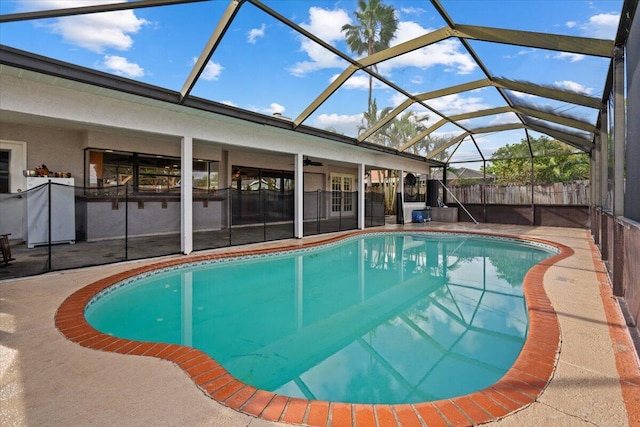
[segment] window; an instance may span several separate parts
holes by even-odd
[[[332,215],[354,212],[354,196],[353,192],[354,184],[354,175],[336,174],[331,174],[330,178],[332,194],[331,197],[331,211]]]
[[[179,159],[166,158],[159,156],[154,156],[134,155],[134,169],[137,173],[137,180],[134,179],[134,190],[141,192],[151,192],[162,193],[180,190],[180,178],[181,172]],[[135,179],[136,173],[133,174]]]
[[[263,169],[239,166],[233,166],[232,171],[232,179],[233,185],[236,189],[241,190],[253,191],[260,190],[269,190],[283,192],[294,190],[294,179],[293,172],[287,171]]]
[[[421,174],[407,173],[404,178],[404,202],[426,202],[426,185],[427,177],[425,174]]]
[[[89,186],[93,188],[105,188],[130,185],[134,192],[152,192],[156,193],[179,192],[181,185],[181,159],[172,157],[135,153],[89,150]],[[205,191],[218,189],[218,162],[198,159],[193,161],[193,189]]]
[[[213,190],[218,189],[219,177],[218,162],[207,161],[200,159],[196,159],[193,164],[193,188],[199,190]]]
[[[10,150],[0,150],[0,193],[9,193],[10,189],[9,180]]]

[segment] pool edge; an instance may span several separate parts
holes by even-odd
[[[530,320],[529,333],[522,350],[512,367],[500,380],[488,388],[466,395],[432,402],[392,405],[350,404],[292,398],[257,389],[236,379],[214,360],[201,351],[187,346],[126,340],[101,333],[89,325],[84,317],[84,309],[94,296],[104,289],[124,280],[146,272],[187,263],[249,255],[263,254],[323,245],[354,236],[379,233],[373,230],[362,230],[303,244],[253,250],[242,249],[225,253],[195,255],[158,262],[136,268],[101,279],[78,290],[65,299],[55,313],[55,327],[69,340],[87,348],[123,354],[149,356],[171,361],[182,369],[202,392],[214,400],[239,412],[270,421],[317,426],[327,426],[331,419],[332,425],[375,426],[377,420],[381,425],[422,426],[422,422],[437,425],[471,426],[497,420],[527,407],[537,400],[553,376],[561,346],[560,327],[556,313],[544,289],[543,276],[551,266],[573,254],[573,249],[556,242],[519,235],[450,230],[445,233],[471,234],[509,238],[541,243],[557,248],[560,252],[535,265],[525,276],[523,287]],[[431,230],[413,230],[409,233],[429,233]],[[385,230],[385,233],[404,232],[408,230]]]

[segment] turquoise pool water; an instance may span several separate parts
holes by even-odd
[[[238,379],[259,388],[294,397],[355,403],[378,403],[393,404],[429,401],[466,394],[490,386],[503,376],[517,358],[527,334],[528,322],[522,287],[524,275],[535,264],[556,253],[551,249],[508,239],[456,234],[389,233],[348,239],[325,247],[265,257],[254,257],[179,268],[136,279],[94,299],[85,312],[88,322],[100,331],[123,338],[188,345],[208,353]]]

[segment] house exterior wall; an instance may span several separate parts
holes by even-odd
[[[86,132],[45,126],[34,126],[8,123],[0,121],[0,139],[19,141],[25,141],[27,145],[27,155],[26,168],[31,169],[44,164],[52,171],[60,171],[69,172],[77,179],[83,176],[83,149]],[[24,190],[26,189],[26,178],[20,174],[22,181],[18,187]]]
[[[358,187],[358,165],[427,172],[428,166],[422,162],[269,126],[265,126],[215,114],[130,96],[77,83],[56,87],[60,80],[24,72],[18,77],[5,67],[0,75],[1,94],[0,139],[25,141],[27,149],[26,169],[45,164],[52,171],[71,172],[77,186],[84,185],[85,149],[92,148],[180,157],[182,139],[187,136],[193,140],[193,157],[219,161],[220,187],[228,186],[232,165],[294,171],[294,155],[299,154],[321,161],[326,165],[305,167],[303,172],[315,172],[315,186],[321,186],[323,191],[329,191],[328,179],[331,173],[353,174],[355,178],[354,192]],[[77,208],[80,237],[98,239],[118,236],[124,202],[120,199],[116,210],[112,200],[86,202],[86,208]],[[171,233],[180,231],[179,200],[170,199],[165,203],[145,202],[144,213],[137,203],[129,211],[134,217],[142,215],[146,224],[153,224],[153,233]],[[26,204],[11,195],[0,195],[3,201],[3,217],[15,220],[0,220],[0,232],[12,234],[11,239],[26,239]],[[193,220],[198,229],[214,229],[222,226],[219,213],[223,209],[221,201],[201,202],[193,203]],[[96,224],[112,224],[110,233],[100,229]],[[19,188],[24,189],[27,183],[24,179]],[[332,161],[346,166],[329,165]],[[165,218],[168,214],[175,218],[170,221]]]
[[[262,152],[257,155],[256,152],[245,151],[234,149],[230,149],[229,154],[229,163],[230,167],[237,166],[246,166],[267,169],[291,171],[294,171],[293,159],[293,155],[278,154],[274,153]]]
[[[162,135],[142,136],[133,135],[120,132],[98,131],[88,131],[86,141],[83,148],[111,149],[117,151],[135,152],[176,157],[180,157],[180,138],[174,137],[166,137]]]
[[[11,113],[8,119],[4,113],[2,120],[10,122],[12,117],[35,120],[39,117],[47,118],[47,122],[57,122],[57,127],[79,127],[103,129],[108,133],[130,135],[147,134],[163,140],[172,140],[176,142],[175,150],[178,155],[180,137],[191,136],[199,145],[212,144],[231,149],[236,148],[247,151],[257,150],[290,155],[297,153],[318,158],[356,164],[364,163],[370,166],[404,170],[427,171],[428,167],[424,162],[362,148],[295,132],[183,107],[127,96],[106,90],[100,90],[100,94],[42,83],[45,79],[36,80],[25,71],[20,78],[6,73],[0,74],[2,109]],[[102,145],[104,149],[109,141],[99,144],[100,139],[97,133],[87,139],[86,145]]]
[[[27,155],[26,168],[31,169],[44,164],[52,171],[70,172],[76,180],[75,185],[83,186],[84,169],[84,148],[110,149],[118,151],[135,152],[176,157],[180,157],[180,141],[177,137],[171,139],[160,136],[138,136],[121,133],[101,131],[82,131],[66,129],[58,129],[54,127],[0,122],[0,139],[11,141],[25,141],[27,146]],[[211,144],[194,144],[194,157],[220,161],[222,156],[222,148]],[[21,183],[17,187],[24,190],[26,186],[26,179],[20,174]]]

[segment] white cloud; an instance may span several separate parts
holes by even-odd
[[[293,67],[289,68],[289,71],[295,76],[303,76],[308,73],[322,69],[331,68],[345,68],[345,63],[338,57],[334,55],[321,46],[310,40],[302,40],[302,48],[312,60],[308,61],[297,62]]]
[[[144,69],[137,64],[129,62],[126,58],[119,56],[112,55],[108,55],[104,57],[103,66],[111,72],[117,75],[120,75],[128,77],[141,77],[145,75]]]
[[[368,74],[354,74],[340,87],[347,89],[352,89],[369,90],[369,78]],[[373,79],[373,88],[376,89],[384,88],[385,86],[376,79]],[[339,77],[339,74],[335,74],[330,78],[330,82],[332,82]]]
[[[218,80],[221,73],[224,68],[218,63],[213,62],[209,61],[206,66],[201,76],[206,81]]]
[[[390,99],[390,103],[394,108],[398,106],[408,99],[407,98],[404,94],[397,92],[393,92],[393,94]]]
[[[582,60],[586,58],[586,55],[573,53],[565,52],[561,52],[553,56],[554,59],[567,60],[570,62],[577,62]]]
[[[363,116],[361,113],[353,115],[342,115],[333,113],[335,114],[321,114],[313,120],[312,126],[322,129],[331,129],[338,133],[348,135],[357,135],[358,126],[362,123]]]
[[[145,25],[151,24],[147,20],[138,18],[132,10],[119,11],[73,16],[55,19],[52,23],[42,25],[56,34],[60,34],[64,41],[70,44],[84,48],[97,53],[102,53],[107,49],[114,49],[122,51],[130,49],[133,44],[132,35],[137,33]],[[27,10],[47,10],[119,2],[123,1],[99,0],[34,0],[22,2]]]
[[[433,139],[452,139],[458,137],[464,132],[461,130],[458,131],[435,131],[430,134]]]
[[[603,39],[614,39],[617,31],[620,17],[618,13],[603,13],[605,14],[600,14],[590,17],[587,23],[584,23],[581,27],[584,35],[588,37]]]
[[[259,37],[264,37],[265,33],[266,25],[262,24],[260,28],[256,28],[252,29],[248,32],[248,42],[254,45]]]
[[[512,113],[508,112],[510,113],[503,113],[495,115],[495,116],[489,123],[490,126],[493,126],[505,124],[518,123],[520,122],[516,114]]]
[[[279,104],[275,103],[271,103],[269,108],[263,110],[264,113],[270,114],[274,114],[276,113],[281,114],[286,110],[285,107]]]
[[[553,85],[561,89],[568,90],[574,92],[588,95],[593,93],[593,88],[588,88],[574,81],[565,80],[563,81],[555,81]]]
[[[213,81],[218,79],[221,73],[224,68],[218,63],[212,62],[214,61],[209,61],[205,67],[201,75],[201,78],[207,81]],[[192,61],[192,65],[196,64],[198,58],[193,56]]]
[[[458,94],[454,94],[434,99],[429,101],[429,104],[438,111],[446,115],[452,115],[461,114],[474,111],[482,110],[490,108],[490,106],[481,102],[484,100],[480,97],[471,97],[465,98]]]
[[[573,28],[577,26],[578,25],[577,22],[573,21],[567,21],[565,24],[566,27],[569,28]]]
[[[331,10],[324,9],[317,7],[311,7],[309,10],[309,22],[300,24],[302,27],[331,45],[338,41],[343,39],[342,26],[351,22],[347,12],[341,9]],[[288,70],[295,76],[302,76],[306,74],[320,69],[331,68],[344,68],[344,63],[341,59],[314,42],[305,38],[301,38],[301,50],[305,52],[309,57],[311,61],[303,61],[297,63]]]
[[[503,58],[510,59],[532,54],[536,52],[536,49],[524,49],[516,52],[516,54],[510,55],[504,55]]]
[[[381,73],[389,73],[396,68],[403,68],[410,66],[426,69],[436,65],[442,65],[448,67],[445,71],[451,71],[455,70],[459,74],[468,74],[474,71],[477,66],[470,55],[464,52],[459,41],[452,39],[447,39],[442,41],[408,53],[377,65]],[[425,28],[415,22],[407,21],[399,21],[396,36],[391,43],[392,46],[411,40],[433,31],[433,29]]]
[[[422,8],[411,6],[413,7],[401,7],[399,11],[403,14],[407,14],[420,15],[426,12],[426,10]]]
[[[529,98],[542,99],[542,98],[535,95],[528,94],[523,92],[513,91],[509,91],[509,94],[516,98],[525,99]]]
[[[424,69],[437,65],[442,65],[447,67],[446,71],[455,71],[459,74],[468,74],[475,70],[477,66],[469,54],[463,51],[462,45],[456,40],[448,39],[384,62],[378,65],[381,74],[389,74],[393,69],[412,66]],[[311,6],[309,10],[309,22],[301,24],[301,26],[334,46],[336,42],[344,40],[344,34],[341,30],[345,24],[352,23],[348,13],[341,9],[329,10]],[[297,62],[289,71],[296,76],[301,76],[316,70],[328,68],[345,68],[345,63],[337,57],[322,47],[306,39],[301,39],[301,50],[307,53],[311,61]],[[411,21],[399,21],[396,35],[389,45],[393,46],[434,31]],[[419,13],[417,9],[412,13]]]
[[[351,23],[351,19],[346,11],[342,9],[330,10],[324,9],[317,7],[311,7],[309,10],[309,23],[304,23],[300,26],[322,39],[330,43],[343,39],[342,27],[346,24]]]

